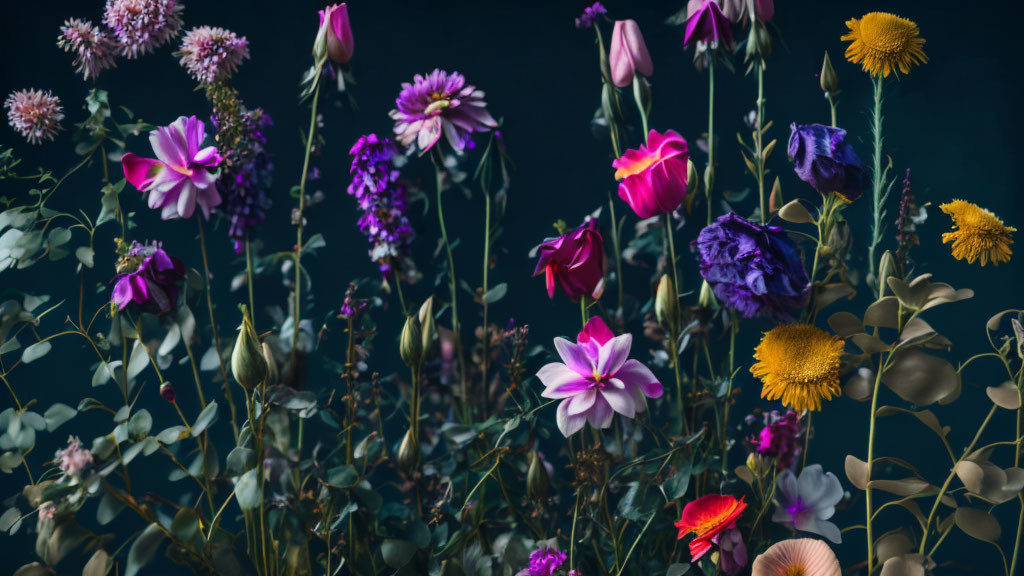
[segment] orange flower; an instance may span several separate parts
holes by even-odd
[[[674,523],[679,531],[677,538],[681,539],[691,532],[697,536],[690,542],[689,547],[693,562],[697,561],[711,549],[712,543],[721,532],[732,526],[748,505],[741,499],[737,500],[734,496],[727,495],[709,494],[687,504],[684,509],[680,520]]]

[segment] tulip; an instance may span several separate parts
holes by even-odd
[[[580,227],[561,236],[547,240],[534,250],[538,257],[538,262],[533,276],[545,273],[547,291],[550,298],[554,297],[556,280],[571,299],[575,301],[587,294],[598,299],[603,290],[604,264],[603,240],[597,228],[597,221],[591,220]]]
[[[653,72],[653,64],[638,24],[633,20],[615,21],[611,42],[609,58],[612,79],[614,84],[619,87],[627,87],[632,83],[635,75],[639,74],[649,78]]]
[[[353,37],[346,3],[327,6],[324,10],[319,11],[320,23],[320,29],[317,42],[325,42],[327,55],[334,63],[343,65],[348,63],[352,58],[354,47]]]
[[[623,156],[613,161],[613,166],[616,170],[615,178],[620,181],[618,192],[640,218],[646,218],[674,211],[684,199],[687,191],[688,167],[688,144],[676,131],[669,130],[663,134],[651,129],[648,136],[648,144],[637,149],[627,150]]]
[[[695,41],[702,41],[708,43],[720,43],[727,49],[731,49],[733,41],[729,20],[723,13],[718,4],[712,0],[704,0],[703,4],[697,9],[691,12],[687,20],[684,41],[684,45],[689,45]]]

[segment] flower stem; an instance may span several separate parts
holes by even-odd
[[[254,292],[253,281],[254,277],[253,264],[251,252],[251,243],[247,236],[245,243],[246,267],[249,304],[249,308],[254,316],[256,310],[254,303]]]
[[[481,344],[482,348],[481,363],[481,371],[482,393],[484,397],[484,418],[486,418],[486,410],[489,405],[488,396],[488,381],[487,377],[489,354],[489,344],[490,336],[488,324],[488,301],[486,296],[488,291],[488,276],[490,264],[491,211],[491,197],[489,191],[485,189],[483,193],[485,202],[484,221],[484,243],[481,299],[482,303],[482,333]]]
[[[885,362],[881,363],[877,372],[873,388],[869,426],[869,435],[867,455],[867,473],[865,490],[867,546],[867,575],[871,574],[874,568],[873,525],[872,519],[873,511],[872,490],[870,486],[876,425],[876,416],[878,405],[878,397],[882,376],[888,363],[888,357]],[[810,433],[809,428],[806,434]],[[892,352],[888,356],[891,358]]]
[[[872,238],[869,248],[869,278],[875,279],[875,291],[877,295],[881,288],[881,280],[875,278],[877,272],[877,265],[875,257],[876,249],[882,238],[883,195],[882,148],[883,141],[882,128],[883,81],[881,77],[873,77],[874,87],[874,106],[872,118],[872,132],[874,145],[873,152],[872,196],[873,200]]]
[[[293,316],[293,332],[291,346],[291,355],[294,362],[296,358],[299,338],[302,303],[302,276],[301,257],[303,249],[304,213],[309,163],[315,135],[318,104],[321,83],[318,79],[312,98],[310,118],[299,190],[299,202],[298,213],[296,221],[297,235],[294,258],[295,270]]]
[[[677,409],[680,415],[682,423],[682,429],[689,433],[689,426],[684,410],[683,387],[679,364],[678,344],[679,332],[679,316],[670,319],[670,334],[671,340],[668,352],[672,360],[677,390]],[[678,295],[681,288],[679,283],[678,268],[676,264],[676,255],[674,243],[674,233],[671,214],[666,213],[665,224],[665,230],[669,251],[669,262],[672,272],[673,283],[675,290],[674,296],[678,302]]]
[[[714,168],[715,164],[714,157],[714,60],[713,56],[708,58],[709,88],[708,121],[707,146],[708,144],[708,162],[705,174],[705,190],[707,201],[707,224],[711,225],[713,217],[712,198],[712,193],[714,185]]]
[[[223,392],[229,406],[233,431],[237,443],[239,432],[236,409],[229,380],[220,342],[219,334],[216,323],[210,285],[211,277],[205,239],[205,235],[202,216],[197,214],[196,219],[198,223],[201,251],[204,270],[204,287],[213,340],[218,359],[220,371],[223,381]]]

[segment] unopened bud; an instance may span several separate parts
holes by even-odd
[[[421,332],[418,319],[414,316],[407,317],[407,319],[401,335],[400,346],[400,354],[403,361],[407,366],[412,367],[418,366],[422,359],[422,353],[423,349]]]
[[[176,391],[173,385],[169,382],[164,382],[160,385],[159,392],[160,396],[166,401],[172,403],[176,401]]]
[[[750,453],[746,461],[746,466],[756,478],[765,478],[770,471],[772,467],[763,455],[755,453]]]
[[[687,161],[687,195],[692,195],[696,193],[699,183],[699,177],[695,165],[689,158]]]
[[[771,190],[769,200],[769,211],[772,215],[779,210],[785,203],[782,194],[782,189],[780,179],[776,176]]]
[[[410,427],[400,444],[397,456],[397,463],[400,471],[406,475],[410,475],[415,471],[418,466],[420,455],[420,446],[413,427]]]
[[[824,59],[822,69],[820,75],[820,83],[821,89],[827,94],[834,98],[838,90],[838,78],[830,60],[827,50],[824,55]]]
[[[546,502],[548,495],[549,483],[547,471],[544,466],[544,462],[538,453],[535,450],[531,455],[530,463],[528,468],[526,481],[527,493],[530,498],[536,502],[541,503]]]
[[[655,313],[658,320],[662,325],[674,330],[678,321],[679,315],[678,293],[676,288],[672,279],[668,274],[664,274],[660,280],[657,289],[655,301]]]
[[[891,251],[887,250],[882,256],[880,261],[879,268],[878,284],[879,290],[879,298],[884,296],[887,284],[887,279],[897,273],[896,264]]]
[[[267,366],[267,373],[266,382],[267,386],[273,386],[277,384],[279,378],[279,374],[276,362],[271,347],[267,342],[262,342],[262,353]]]
[[[420,326],[422,347],[422,355],[424,360],[428,359],[436,353],[437,345],[437,333],[433,307],[433,296],[430,296],[421,306],[418,312],[418,318]]]
[[[704,308],[714,308],[717,301],[712,288],[708,282],[705,279],[702,283],[698,301],[700,306]]]
[[[324,19],[316,35],[312,52],[314,58],[314,62],[318,63],[327,58],[327,40],[329,32],[330,23],[328,19]]]
[[[243,320],[238,330],[238,334],[231,358],[232,373],[238,383],[249,393],[257,386],[266,380],[268,371],[262,348],[247,309],[242,306]]]

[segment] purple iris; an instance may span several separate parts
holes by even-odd
[[[853,148],[846,140],[846,131],[842,129],[818,124],[800,125],[793,123],[791,127],[791,135],[788,145],[788,155],[795,165],[795,171],[799,178],[813,187],[821,194],[826,195],[834,191],[850,201],[857,199],[867,185],[867,173]]]

